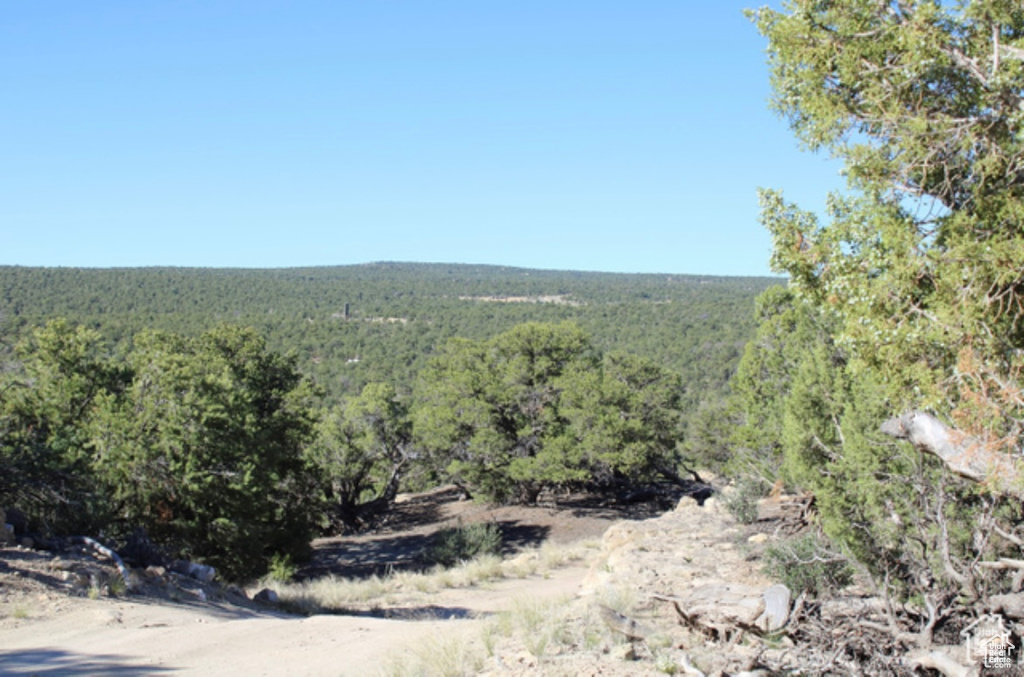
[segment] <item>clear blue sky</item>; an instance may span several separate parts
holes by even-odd
[[[744,275],[767,274],[770,241],[757,222],[757,186],[777,187],[808,208],[820,209],[827,190],[840,185],[837,164],[800,151],[785,123],[766,109],[769,92],[763,40],[742,14],[746,2],[501,0],[445,1],[42,1],[5,3],[0,41],[0,264],[67,266],[193,266],[272,267],[361,263],[379,260],[480,263],[556,269]]]

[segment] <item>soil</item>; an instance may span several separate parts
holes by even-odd
[[[300,570],[298,578],[314,578],[329,574],[357,578],[404,570],[417,570],[430,566],[421,557],[435,533],[443,529],[480,522],[490,522],[498,525],[502,533],[503,555],[510,556],[526,548],[547,542],[560,544],[600,538],[611,523],[621,519],[640,520],[655,516],[674,506],[678,496],[646,503],[620,504],[586,494],[573,494],[535,506],[490,506],[463,499],[460,490],[449,486],[418,494],[400,494],[385,522],[369,533],[314,540],[315,553],[311,562]]]
[[[130,594],[115,588],[116,570],[106,560],[80,548],[68,548],[58,553],[19,546],[0,547],[0,674],[252,674],[363,675],[381,671],[401,651],[418,641],[474,631],[484,616],[498,612],[517,598],[560,600],[574,596],[588,572],[587,565],[570,566],[538,576],[434,593],[421,600],[422,613],[295,616],[256,602],[236,587],[201,582],[157,567],[137,572],[138,582]],[[506,556],[546,542],[561,543],[599,539],[614,521],[647,519],[663,511],[665,503],[615,505],[585,496],[567,496],[538,507],[489,507],[461,499],[454,487],[401,497],[389,520],[370,533],[316,540],[314,558],[297,573],[301,579],[329,575],[357,577],[427,566],[420,556],[436,530],[479,521],[495,522],[501,528]],[[513,667],[499,672],[545,674],[536,664],[512,662]],[[632,667],[621,665],[615,668],[593,668],[592,674],[632,674]],[[591,668],[564,666],[583,675]]]

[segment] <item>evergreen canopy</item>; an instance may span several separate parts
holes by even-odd
[[[762,220],[774,236],[773,268],[789,274],[796,293],[838,316],[840,344],[850,350],[854,368],[870,367],[884,382],[894,413],[928,408],[976,442],[971,453],[984,465],[986,479],[1007,475],[1004,451],[1019,448],[1024,426],[1021,373],[1024,368],[1024,140],[1024,10],[1018,2],[995,0],[966,2],[847,0],[832,2],[790,0],[782,12],[764,8],[752,14],[760,30],[768,39],[775,108],[788,119],[798,138],[810,149],[827,151],[844,162],[850,193],[830,196],[827,223],[789,203],[775,191],[762,192]]]

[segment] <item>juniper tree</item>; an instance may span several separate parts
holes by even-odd
[[[763,8],[752,15],[767,39],[775,109],[787,119],[801,143],[842,160],[849,191],[829,196],[827,220],[787,203],[777,191],[762,192],[762,220],[774,236],[773,269],[789,274],[791,287],[801,297],[832,312],[838,320],[838,341],[849,353],[852,369],[869,369],[884,387],[893,415],[927,409],[943,422],[934,429],[952,440],[947,425],[968,441],[972,477],[1016,494],[1024,493],[1019,451],[1024,431],[1024,136],[1024,6],[1008,0],[960,1],[790,0],[781,11]],[[964,457],[942,460],[964,475]],[[911,432],[895,424],[889,431],[909,436]],[[920,417],[906,419],[907,426],[930,420]]]
[[[666,476],[677,481],[680,405],[683,390],[679,378],[645,358],[618,353],[600,355],[586,334],[573,324],[526,323],[484,342],[456,340],[444,345],[421,376],[414,416],[416,434],[436,465],[450,477],[490,499],[531,502],[544,487],[588,485],[606,489]]]

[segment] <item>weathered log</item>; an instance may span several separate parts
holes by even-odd
[[[682,624],[688,627],[709,631],[721,637],[735,636],[737,632],[747,632],[760,637],[782,630],[790,618],[789,610],[790,594],[786,586],[771,586],[766,590],[739,584],[705,584],[694,588],[679,596],[673,595],[653,594],[651,598],[672,603]]]
[[[118,570],[124,582],[126,587],[129,591],[134,588],[135,582],[129,570],[124,563],[119,555],[111,549],[104,546],[97,541],[87,536],[72,536],[69,540],[73,543],[81,544],[106,557],[112,561]]]
[[[997,613],[1009,618],[1017,620],[1024,619],[1024,593],[1012,593],[1006,594],[992,595],[985,600],[987,607],[991,613]]]
[[[880,431],[897,439],[909,441],[919,449],[937,457],[954,473],[970,480],[987,485],[992,491],[1024,498],[1024,466],[993,444],[979,438],[970,436],[952,429],[933,415],[922,412],[911,412],[888,420],[880,427]]]
[[[809,521],[809,517],[814,507],[814,494],[805,494],[801,495],[784,495],[773,498],[765,498],[758,501],[758,520],[774,520],[789,524],[800,526],[806,525]]]
[[[831,623],[837,624],[854,619],[885,619],[888,607],[885,600],[879,597],[841,597],[833,599],[825,600],[820,603],[820,616],[822,620]]]
[[[787,586],[780,584],[770,586],[763,594],[765,602],[765,610],[757,620],[757,624],[769,633],[778,631],[784,627],[788,621],[790,610],[791,592]]]
[[[631,640],[644,640],[655,632],[652,629],[641,623],[604,605],[600,605],[600,610],[601,618],[609,629],[622,634]]]
[[[948,677],[976,677],[980,671],[977,666],[968,667],[957,660],[956,656],[963,654],[963,647],[953,646],[955,647],[936,647],[912,651],[905,658],[904,663],[914,669],[922,668],[935,670]]]

